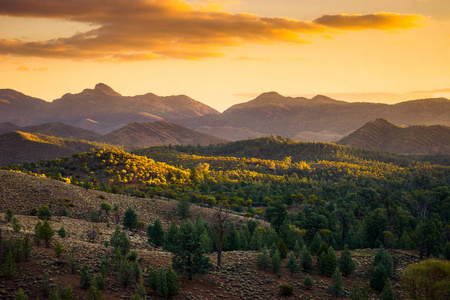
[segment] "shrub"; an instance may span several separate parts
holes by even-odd
[[[21,287],[17,293],[15,293],[15,300],[28,300],[28,297],[24,292],[22,288]]]
[[[40,207],[38,211],[38,218],[42,220],[50,220],[52,217],[52,212],[50,210],[49,206],[45,205],[41,207]]]
[[[99,215],[98,211],[94,208],[93,208],[90,213],[90,221],[93,222],[99,222]]]
[[[283,284],[279,286],[281,292],[283,296],[289,296],[293,293],[293,289],[292,285],[287,284]]]
[[[75,298],[72,287],[69,284],[63,291],[61,297],[62,300],[74,300]]]
[[[61,216],[68,217],[68,212],[66,208],[66,206],[63,206],[61,214]]]
[[[311,290],[313,286],[313,281],[309,275],[308,274],[305,278],[303,283],[306,290]]]
[[[434,300],[446,299],[450,293],[450,262],[433,259],[429,259],[418,263],[408,265],[404,270],[402,279],[404,283],[404,286],[411,298],[416,299],[436,299]]]
[[[139,222],[138,220],[136,229],[139,230],[143,230],[145,228],[146,224],[144,222],[140,221]]]
[[[5,219],[7,222],[11,222],[14,216],[14,211],[10,209],[9,208],[5,214]]]

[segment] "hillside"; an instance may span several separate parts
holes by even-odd
[[[50,160],[70,156],[75,153],[88,151],[92,148],[96,149],[100,149],[104,147],[109,148],[113,146],[84,141],[68,139],[64,139],[48,136],[41,134],[31,134],[18,131],[14,131],[0,135],[0,165],[37,161],[44,160]]]
[[[378,149],[382,151],[394,153],[419,155],[442,154],[450,154],[450,127],[441,125],[428,126],[420,125],[416,125],[405,127],[400,127],[384,119],[377,119],[377,120],[369,122],[354,132],[340,140],[338,143],[343,145],[354,146],[367,149]]]
[[[147,147],[159,145],[166,145],[170,144],[175,145],[207,145],[225,142],[225,140],[207,134],[201,133],[191,129],[171,122],[163,121],[152,122],[154,123],[135,122],[131,123],[126,126],[112,132],[97,139],[97,141],[101,142],[129,147]]]
[[[100,135],[92,131],[72,126],[58,122],[53,123],[47,123],[39,125],[27,126],[21,127],[11,123],[4,123],[0,124],[0,134],[3,133],[15,131],[19,131],[29,133],[38,133],[46,135],[60,138],[77,139],[93,141],[95,139],[100,136]]]
[[[208,114],[217,114],[218,112],[210,107],[183,95],[162,97],[151,93],[134,96],[122,96],[107,85],[100,83],[93,89],[86,89],[77,94],[66,94],[59,99],[49,102],[27,96],[12,90],[0,89],[0,122],[11,122],[20,126],[31,125],[53,122],[60,122],[105,134],[133,122],[146,122],[164,119],[169,120],[196,117]]]
[[[300,97],[285,97],[274,92],[262,94],[249,102],[234,105],[219,115],[210,115],[179,121],[184,125],[194,128],[205,127],[232,127],[241,130],[245,129],[265,135],[280,135],[302,141],[336,141],[349,133],[364,125],[368,121],[378,118],[386,118],[395,123],[405,125],[425,124],[429,125],[436,124],[450,125],[450,100],[442,98],[408,101],[392,105],[371,103],[350,103],[336,100],[323,96],[317,96],[311,99]],[[223,139],[234,140],[232,135],[228,136],[222,135]]]

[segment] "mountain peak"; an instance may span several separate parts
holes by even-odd
[[[285,98],[285,97],[274,91],[269,91],[271,92],[266,92],[259,95],[255,100],[258,99],[278,99]]]
[[[111,96],[121,96],[121,94],[120,94],[115,91],[110,87],[107,85],[103,83],[99,83],[95,85],[94,91]]]

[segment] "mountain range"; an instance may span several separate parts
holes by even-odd
[[[31,97],[9,89],[0,90],[0,122],[8,122],[23,126],[37,125],[50,122],[59,122],[89,130],[102,135],[108,134],[133,122],[144,123],[164,120],[179,124],[222,139],[234,141],[271,135],[278,135],[301,141],[322,141],[335,142],[372,120],[383,118],[401,126],[420,125],[443,125],[450,126],[450,100],[443,98],[412,100],[391,105],[378,103],[350,103],[319,95],[311,99],[300,97],[286,97],[274,92],[263,93],[251,101],[235,105],[221,113],[208,106],[183,95],[162,97],[151,93],[135,96],[122,96],[107,85],[100,83],[93,89],[86,89],[77,94],[66,94],[62,97],[51,102]],[[12,124],[1,124],[7,127]]]
[[[377,120],[369,122],[354,132],[337,142],[342,145],[355,146],[367,149],[376,150],[376,149],[387,152],[403,154],[426,155],[444,153],[450,154],[450,127],[442,125],[434,125],[430,126],[416,125],[405,127],[398,126],[384,119],[377,119]]]

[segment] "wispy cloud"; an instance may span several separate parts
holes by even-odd
[[[426,90],[416,91],[411,92],[413,93],[421,94],[438,93],[450,93],[450,88],[445,88],[443,89]]]
[[[203,1],[193,5],[181,0],[75,0],[0,0],[0,15],[4,16],[68,20],[97,25],[98,28],[66,38],[58,38],[46,41],[23,42],[25,41],[0,39],[0,55],[7,55],[96,60],[101,61],[135,61],[170,58],[187,59],[197,59],[209,57],[221,57],[226,48],[239,46],[245,43],[268,43],[277,42],[306,43],[309,35],[316,34],[324,35],[337,29],[346,30],[377,29],[384,30],[407,29],[415,26],[422,21],[423,17],[416,15],[402,15],[387,13],[360,16],[356,15],[323,16],[312,22],[286,18],[271,18],[248,14],[234,14],[223,11],[214,1]]]
[[[17,69],[17,70],[22,71],[27,71],[30,69],[28,67],[24,66],[19,66]]]

